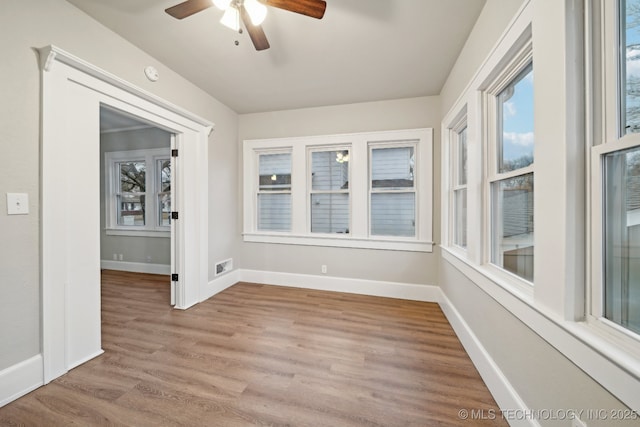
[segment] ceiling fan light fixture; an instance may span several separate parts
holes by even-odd
[[[222,10],[226,10],[229,6],[232,0],[213,0],[213,4],[219,9]]]
[[[221,19],[220,23],[231,29],[235,31],[239,31],[240,27],[240,18],[238,9],[234,5],[229,5]]]
[[[266,17],[267,13],[267,7],[263,4],[256,0],[244,0],[244,6],[250,18],[252,23],[256,26],[261,25]]]

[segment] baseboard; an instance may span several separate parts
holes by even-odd
[[[329,291],[341,292],[428,302],[438,302],[441,290],[436,286],[424,284],[411,284],[340,277],[299,274],[250,270],[239,270],[239,277],[240,281],[272,285]]]
[[[479,340],[461,315],[442,291],[438,289],[440,293],[439,302],[441,308],[469,356],[500,408],[504,411],[509,411],[504,414],[508,417],[510,412],[521,414],[528,414],[530,410]],[[539,427],[540,423],[530,417],[514,417],[508,419],[510,426]],[[482,408],[463,408],[469,410]],[[498,418],[502,414],[496,414]]]
[[[216,277],[215,279],[208,282],[207,288],[201,291],[200,298],[200,302],[201,302],[211,297],[233,285],[240,281],[240,270],[234,270]]]
[[[123,261],[101,260],[101,268],[105,269],[140,273],[170,275],[171,273],[171,266],[164,264],[140,263]]]
[[[43,360],[40,354],[0,371],[0,407],[1,407],[11,402],[43,385]]]

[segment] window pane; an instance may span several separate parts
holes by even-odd
[[[271,231],[289,231],[291,227],[291,194],[258,194],[258,230]]]
[[[342,150],[338,151],[311,152],[312,166],[312,190],[341,190],[348,189],[349,185],[349,150]]]
[[[349,233],[349,195],[345,193],[332,194],[322,193],[320,194],[311,194],[311,231],[319,233]]]
[[[622,134],[640,132],[640,0],[627,0],[622,3],[626,5],[622,13],[624,16],[621,27],[621,39],[625,48],[625,55],[621,59],[624,79],[623,80],[624,84],[620,85],[623,92],[622,101],[623,105],[623,130]]]
[[[466,248],[467,244],[467,191],[466,188],[454,191],[454,244]]]
[[[145,192],[146,186],[146,166],[144,161],[136,161],[132,162],[126,162],[118,163],[120,192],[122,193],[133,192]]]
[[[160,193],[158,196],[158,210],[159,214],[158,223],[161,226],[170,226],[171,220],[171,193]]]
[[[159,173],[159,181],[160,183],[159,188],[159,192],[171,192],[171,161],[167,159],[158,160],[157,164]]]
[[[605,317],[610,320],[635,332],[640,334],[640,148],[610,154],[606,156],[605,167],[605,296]]]
[[[493,203],[492,226],[492,262],[497,265],[529,281],[533,282],[534,248],[534,224],[533,220],[534,210],[534,189],[533,174],[524,175],[492,183],[492,199]]]
[[[382,236],[415,236],[415,193],[371,193],[371,234]]]
[[[458,133],[457,145],[458,144],[457,150],[458,152],[458,164],[457,168],[458,172],[457,183],[459,185],[467,185],[467,129],[466,127]]]
[[[259,191],[290,191],[291,187],[291,153],[281,153],[279,154],[259,154]]]
[[[127,226],[145,226],[145,194],[122,194],[117,196],[117,221],[118,225]]]
[[[498,172],[501,173],[516,170],[533,164],[534,156],[533,73],[533,65],[530,63],[498,96],[498,119],[497,134],[501,141],[498,144]]]
[[[371,188],[400,189],[413,188],[414,184],[414,170],[415,160],[413,147],[400,147],[398,148],[381,148],[372,150],[371,169]]]

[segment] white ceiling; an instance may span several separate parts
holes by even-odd
[[[165,13],[164,9],[182,0],[67,0],[186,78],[238,113],[248,113],[394,99],[438,94],[486,0],[327,0],[327,9],[323,19],[319,20],[270,7],[268,15],[262,26],[271,45],[270,49],[261,52],[255,51],[247,33],[238,34],[218,23],[223,12],[213,7],[182,20],[176,20]]]

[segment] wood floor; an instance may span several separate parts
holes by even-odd
[[[186,311],[170,309],[167,277],[103,271],[102,297],[103,355],[0,409],[0,425],[53,426],[79,425],[178,426],[236,426],[259,425],[318,426],[450,426],[506,425],[495,403],[437,304],[241,283]],[[461,420],[458,414],[461,408],[498,414],[495,420]]]

